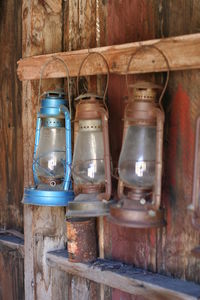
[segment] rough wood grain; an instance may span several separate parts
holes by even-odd
[[[166,115],[165,138],[164,148],[165,150],[165,158],[163,194],[163,198],[167,211],[167,226],[166,230],[162,231],[158,240],[157,256],[158,270],[160,272],[200,283],[200,265],[199,260],[194,258],[191,254],[191,249],[199,244],[199,232],[192,227],[190,214],[187,210],[187,206],[191,203],[193,172],[194,148],[195,121],[200,109],[199,95],[200,93],[200,81],[199,70],[171,73],[167,93],[164,102]],[[199,32],[200,21],[200,2],[195,0],[188,1],[184,0],[170,1],[156,1],[160,8],[159,13],[156,18],[157,34],[158,37],[166,37],[176,35],[189,34]]]
[[[0,234],[0,246],[3,246],[8,248],[9,249],[13,249],[18,251],[22,257],[23,259],[24,255],[24,240],[20,238],[16,237],[12,235],[6,234]]]
[[[107,35],[108,37],[107,44],[112,45],[118,43],[124,43],[137,42],[154,39],[155,37],[154,13],[153,9],[154,5],[154,1],[138,1],[134,0],[132,1],[126,0],[121,2],[109,1],[108,5],[107,22]],[[123,227],[110,224],[109,234],[106,238],[110,245],[112,258],[118,260],[126,262],[145,269],[146,270],[156,271],[156,240],[157,230],[143,230]],[[108,92],[110,123],[110,142],[114,167],[117,167],[121,147],[123,124],[123,118],[125,103],[125,96],[127,96],[127,89],[124,77],[112,74],[110,80]],[[126,300],[144,300],[143,296],[137,296],[128,294],[117,289],[112,289],[112,299],[117,300],[121,299]],[[129,81],[141,80],[141,75],[135,75],[133,76],[129,76]],[[149,79],[149,75],[145,74],[143,77],[144,81]],[[135,66],[135,62],[131,65]]]
[[[86,278],[90,280],[110,286],[132,294],[147,297],[147,299],[162,300],[160,299],[171,300],[169,299],[178,300],[184,299],[190,300],[199,299],[200,295],[200,286],[196,284],[176,279],[171,278],[161,275],[148,272],[143,272],[145,271],[119,262],[107,260],[97,260],[96,262],[87,264],[81,263],[73,263],[67,260],[67,251],[63,250],[47,253],[46,257],[48,265],[54,268],[76,275]]]
[[[200,53],[200,34],[181,36],[170,38],[146,41],[120,45],[103,47],[99,48],[94,48],[76,51],[56,53],[40,56],[28,57],[18,61],[18,76],[20,80],[31,80],[40,78],[41,66],[54,56],[58,57],[63,59],[69,67],[70,77],[77,76],[80,64],[83,59],[88,53],[90,51],[94,51],[99,52],[104,55],[108,63],[109,67],[111,73],[120,74],[125,74],[130,55],[136,51],[141,45],[154,45],[160,49],[167,56],[171,70],[181,70],[196,69],[200,68],[200,61],[199,57]],[[129,72],[136,74],[140,73],[159,72],[167,70],[166,64],[162,56],[155,49],[150,49],[144,53],[136,55],[134,60],[134,64],[131,64]],[[91,60],[91,66],[83,67],[82,71],[82,75],[106,74],[106,68],[102,61],[99,57],[93,57]],[[44,78],[54,78],[65,77],[65,73],[60,69],[60,65],[56,62],[54,64],[49,66],[44,73]]]
[[[0,84],[0,141],[1,139],[0,148],[1,157],[0,162],[0,228],[11,228],[11,227],[22,230],[23,226],[23,207],[21,203],[23,191],[23,162],[22,155],[23,151],[22,136],[22,109],[21,88],[21,84],[17,78],[16,71],[16,62],[21,56],[21,1],[12,0],[10,1],[0,1],[0,8]]]
[[[23,256],[16,249],[8,247],[0,242],[0,299],[3,300],[23,300],[25,299],[24,294],[24,263]]]
[[[87,48],[91,48],[96,46],[96,5],[97,1],[89,0],[70,0],[65,2],[64,9],[64,30],[63,34],[64,40],[64,51],[69,51]],[[82,278],[75,276],[69,275],[69,283],[68,300],[88,300],[92,299],[94,300],[98,299],[98,288],[96,283],[90,282],[84,278]],[[89,86],[95,87],[96,81],[94,78],[87,78]],[[76,86],[76,83],[74,79],[70,80],[72,88]],[[71,58],[68,65],[70,69],[73,63],[72,64]],[[73,90],[74,97],[77,93],[75,88]],[[90,60],[87,65],[88,67],[90,64]]]
[[[32,300],[39,299],[43,300],[50,299],[55,299],[55,295],[59,296],[59,299],[65,299],[68,289],[67,284],[68,280],[67,275],[62,272],[56,272],[52,274],[51,269],[46,265],[45,260],[46,252],[52,249],[57,249],[65,246],[65,224],[64,220],[65,214],[64,208],[35,207],[26,205],[24,208],[24,228],[25,244],[24,248],[25,254],[25,294],[26,300]],[[57,52],[62,50],[62,1],[58,0],[54,1],[50,0],[40,1],[23,0],[22,14],[23,18],[23,57],[45,53]],[[23,136],[24,154],[24,179],[25,186],[33,184],[32,165],[34,142],[36,119],[37,111],[39,107],[38,98],[38,82],[33,82],[27,81],[23,83],[23,124],[24,132]],[[61,87],[61,80],[49,80],[47,81],[42,81],[42,92],[47,89],[50,90]]]

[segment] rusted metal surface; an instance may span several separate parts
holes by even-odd
[[[155,103],[158,86],[152,83],[146,82],[138,82],[133,86],[134,92],[133,97],[129,99],[125,108],[124,117],[124,127],[123,142],[130,126],[150,126],[156,128],[155,168],[155,178],[153,187],[141,187],[128,184],[119,177],[118,190],[118,196],[120,201],[117,205],[111,206],[110,215],[111,213],[110,220],[115,223],[123,226],[140,228],[149,227],[159,227],[164,225],[164,212],[161,208],[161,189],[162,167],[162,155],[164,114],[160,106],[158,109],[156,102]],[[130,157],[126,160],[128,161],[132,158]],[[145,202],[141,203],[141,198]]]
[[[104,145],[104,153],[102,153],[104,159],[105,175],[105,192],[99,194],[99,199],[109,200],[111,195],[111,182],[110,151],[109,147],[108,126],[108,115],[105,107],[103,102],[101,102],[95,98],[94,97],[90,97],[87,99],[82,100],[77,104],[76,109],[75,122],[77,123],[81,121],[82,120],[101,120],[101,125],[102,129],[98,128],[102,130]],[[87,182],[84,187],[84,192],[87,193],[94,193],[94,187],[89,184],[88,189],[87,191]],[[74,184],[75,193],[81,193],[81,190],[79,188],[78,184]],[[77,133],[75,130],[75,141],[76,143]],[[74,172],[74,177],[79,175]],[[99,184],[97,187],[98,188],[97,193],[99,189]],[[93,131],[93,127],[90,129]],[[73,166],[75,172],[75,166]],[[91,188],[91,192],[90,191]]]
[[[68,246],[69,260],[73,262],[89,262],[95,260],[97,257],[97,244],[96,229],[95,218],[90,218],[92,219],[70,219],[66,221],[67,229],[67,236]]]

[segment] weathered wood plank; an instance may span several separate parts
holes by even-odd
[[[73,51],[56,53],[51,54],[28,57],[18,61],[18,70],[17,72],[20,80],[31,80],[40,78],[41,68],[48,60],[55,56],[64,60],[69,68],[70,77],[77,76],[81,62],[88,53],[94,51],[101,53],[107,60],[111,73],[120,74],[125,74],[130,55],[136,51],[141,45],[154,45],[160,49],[167,56],[171,70],[181,70],[196,69],[200,68],[200,34],[194,34],[163,39],[152,40],[119,45]],[[134,62],[130,67],[130,72],[135,74],[142,73],[166,71],[167,67],[163,57],[155,49],[151,49],[145,51],[145,55],[140,53],[135,57]],[[96,57],[91,57],[91,64],[82,68],[82,75],[106,74],[106,68],[100,57],[94,56]],[[54,78],[65,77],[66,75],[63,68],[61,68],[59,63],[55,61],[55,63],[49,65],[44,73],[44,78]]]
[[[65,2],[64,3],[64,22],[65,26],[63,27],[64,51],[69,51],[87,48],[91,48],[96,46],[96,9],[97,1],[91,0],[70,0]],[[69,281],[68,300],[87,300],[91,299],[95,300],[99,299],[98,294],[97,296],[98,290],[96,283],[90,282],[84,278],[82,278],[75,276],[69,275]],[[92,87],[96,89],[95,82],[97,81],[93,78],[88,78],[88,86]],[[72,92],[75,97],[76,93],[76,83],[74,79],[69,80],[73,88]]]
[[[163,201],[166,208],[167,225],[166,229],[160,231],[160,235],[157,245],[157,270],[162,273],[171,275],[180,278],[200,283],[200,260],[192,256],[191,249],[199,244],[200,232],[192,227],[191,220],[191,216],[187,209],[188,204],[191,203],[192,195],[193,170],[194,152],[195,128],[195,122],[200,110],[200,81],[199,70],[190,70],[192,71],[171,73],[166,95],[164,100],[165,118],[164,151],[164,160]],[[165,37],[199,32],[200,22],[200,1],[193,0],[161,1],[159,0],[155,2],[155,8],[159,9],[159,14],[156,19],[157,25],[157,34]]]
[[[24,260],[22,256],[19,251],[12,249],[9,247],[2,245],[0,241],[0,299],[3,300],[24,300]]]
[[[51,269],[45,264],[45,256],[47,251],[65,246],[65,223],[64,219],[65,215],[64,208],[36,207],[29,205],[24,207],[24,233],[25,243],[24,247],[25,257],[25,296],[26,300],[45,299],[56,299],[55,294],[61,299],[66,299],[68,276],[60,271],[52,274]],[[51,0],[39,1],[23,0],[22,14],[23,16],[23,37],[22,41],[23,51],[23,57],[40,54],[62,51],[62,0]],[[24,168],[24,186],[33,185],[32,164],[36,119],[39,104],[38,101],[38,91],[39,87],[38,82],[31,82],[27,81],[23,86],[23,124]],[[62,87],[60,78],[59,80],[53,80],[43,81],[41,92],[45,90],[51,90]]]
[[[17,78],[16,69],[16,61],[22,56],[21,41],[21,0],[12,0],[10,1],[0,1],[0,77],[0,141],[1,139],[0,148],[1,157],[0,162],[0,228],[14,228],[22,230],[23,226],[23,208],[20,202],[23,194],[23,162],[22,155],[23,151],[22,136],[23,131],[22,126],[22,113],[21,84]]]
[[[0,246],[4,246],[11,249],[18,250],[22,257],[24,257],[24,240],[20,238],[11,235],[5,234],[0,234]]]
[[[108,45],[136,42],[155,39],[154,10],[154,0],[143,0],[139,1],[135,0],[126,0],[122,1],[108,1],[107,26]],[[109,229],[105,231],[106,237],[106,250],[108,257],[131,264],[144,269],[156,272],[157,265],[156,258],[156,252],[157,248],[156,241],[157,229],[150,230],[129,228],[106,223],[105,221],[105,226]],[[123,76],[111,74],[108,89],[109,113],[110,118],[109,123],[111,152],[114,168],[117,168],[118,161],[121,148],[123,128],[124,123],[123,118],[125,103],[125,96],[127,96],[127,87]],[[148,297],[136,296],[131,295],[116,289],[112,289],[112,299],[115,300],[121,299],[126,300],[145,300],[149,299]],[[134,80],[151,80],[149,73],[143,75],[135,75],[129,76],[129,81],[134,83]],[[108,251],[108,245],[111,250],[111,255]],[[160,74],[156,77],[156,81],[159,82],[158,77]]]
[[[50,267],[65,271],[66,272],[83,277],[93,281],[107,285],[135,295],[148,296],[147,299],[162,300],[160,299],[171,300],[169,299],[178,300],[182,299],[189,300],[199,299],[200,295],[200,286],[196,284],[177,279],[175,279],[161,275],[145,271],[119,262],[107,260],[97,260],[96,262],[87,264],[83,263],[73,263],[68,261],[67,250],[60,250],[58,251],[50,252],[46,254],[47,263]]]

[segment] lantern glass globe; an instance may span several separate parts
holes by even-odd
[[[155,175],[156,144],[156,126],[135,126],[129,126],[126,133],[119,160],[119,164],[118,166],[120,179],[124,182],[134,187],[145,188],[150,188],[154,185]]]

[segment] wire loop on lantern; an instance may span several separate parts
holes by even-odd
[[[161,108],[162,109],[161,101],[166,90],[168,84],[169,78],[170,67],[169,62],[167,57],[162,50],[157,47],[154,45],[141,45],[131,56],[128,63],[126,71],[126,82],[128,94],[129,94],[128,75],[129,69],[132,61],[135,56],[135,55],[144,50],[149,49],[154,49],[162,55],[165,61],[167,68],[167,75],[164,87],[163,86],[162,92],[160,96],[158,101],[159,105]]]
[[[78,74],[77,79],[77,94],[79,95],[79,82],[81,71],[82,68],[86,61],[88,60],[89,56],[94,55],[99,55],[101,57],[105,64],[107,69],[107,78],[105,90],[103,96],[94,96],[97,98],[103,99],[103,103],[108,113],[108,107],[107,109],[106,101],[105,101],[108,88],[110,72],[109,70],[109,66],[107,61],[103,55],[101,53],[97,52],[89,52],[86,56],[81,63]],[[78,96],[75,100],[82,99],[82,96],[84,96],[88,94],[86,94]]]
[[[195,142],[195,148],[194,167],[193,183],[192,202],[192,206],[190,204],[189,208],[192,207],[193,215],[192,218],[192,224],[198,229],[200,229],[200,216],[199,197],[199,186],[200,182],[199,182],[200,162],[200,150],[199,152],[200,144],[199,138],[200,136],[200,117],[199,115],[196,121],[196,125]]]
[[[38,97],[38,106],[39,104],[40,99],[46,92],[42,94],[41,93],[41,88],[42,78],[45,70],[48,65],[57,60],[58,61],[62,63],[65,68],[67,79],[67,89],[69,105],[70,117],[70,119],[72,115],[71,100],[70,86],[69,81],[69,70],[67,65],[63,59],[59,57],[55,56],[53,56],[42,66],[40,74],[39,86]]]

